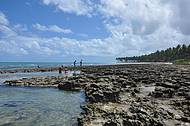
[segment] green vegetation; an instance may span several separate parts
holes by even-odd
[[[181,60],[177,60],[173,62],[174,64],[179,65],[190,65],[190,59],[179,59]]]
[[[190,58],[190,45],[185,45],[185,44],[183,45],[178,45],[177,47],[169,48],[165,50],[157,51],[154,53],[153,53],[146,55],[130,57],[121,57],[115,59],[118,61],[123,62],[127,62],[133,60],[140,62],[172,62],[176,64],[189,64]]]

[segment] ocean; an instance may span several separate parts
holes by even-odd
[[[73,64],[73,62],[0,62],[0,70],[11,70],[23,68],[35,68],[39,67],[42,68],[55,67],[62,66],[60,65],[67,66],[72,66]],[[99,63],[83,63],[83,65],[97,65],[101,63]],[[80,63],[76,64],[79,65],[79,64]]]

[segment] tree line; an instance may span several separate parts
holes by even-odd
[[[139,56],[127,57],[120,57],[116,58],[117,61],[124,62],[132,61],[143,62],[172,62],[176,60],[182,59],[189,60],[190,58],[190,44],[188,45],[182,44],[184,45],[178,45],[175,47],[166,49],[166,50],[157,51],[153,53],[146,55]]]

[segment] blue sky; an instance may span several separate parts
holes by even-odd
[[[0,61],[58,61],[62,62],[67,61],[72,61],[75,59],[83,59],[88,62],[113,62],[116,56],[129,56],[140,55],[152,52],[179,44],[190,44],[190,25],[189,21],[190,9],[189,10],[190,1],[186,0],[159,0],[155,1],[151,0],[73,0],[19,0],[15,1],[9,0],[0,0]]]
[[[14,25],[19,24],[26,25],[29,27],[29,31],[37,35],[48,37],[57,36],[62,36],[77,39],[81,39],[81,40],[85,39],[94,38],[103,38],[108,36],[109,34],[106,29],[103,23],[102,22],[102,17],[98,16],[93,17],[95,18],[90,18],[86,16],[77,16],[74,14],[63,13],[62,11],[58,10],[53,6],[47,6],[43,4],[43,1],[35,0],[20,0],[13,4],[9,4],[13,2],[10,0],[1,0],[0,8],[2,12],[4,12],[9,20],[10,20],[10,24]],[[31,27],[32,24],[39,24],[48,26],[49,25],[56,25],[63,28],[67,29],[67,28],[72,30],[76,34],[55,34],[52,32],[41,32]]]

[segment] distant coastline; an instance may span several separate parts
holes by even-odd
[[[190,63],[190,45],[188,45],[182,44],[184,45],[179,45],[175,47],[166,49],[167,50],[163,50],[159,51],[159,50],[153,53],[145,55],[129,57],[120,57],[116,58],[117,61],[123,63],[127,63],[125,62],[129,63],[144,62],[169,62],[179,65],[189,65]]]

